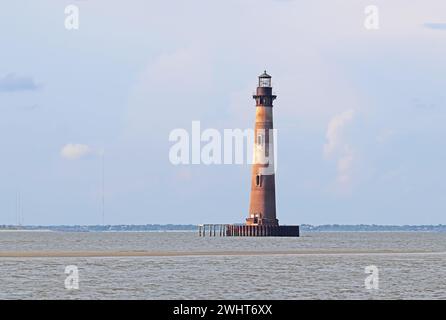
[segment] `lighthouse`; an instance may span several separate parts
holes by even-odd
[[[258,78],[258,84],[256,92],[253,96],[255,100],[255,114],[253,162],[251,170],[251,180],[249,210],[245,223],[241,224],[202,224],[198,226],[199,235],[203,237],[207,236],[262,237],[299,237],[300,233],[300,229],[298,225],[280,225],[276,215],[275,169],[275,163],[273,115],[273,103],[276,98],[272,91],[271,77],[265,70]],[[289,211],[294,209],[288,206]]]
[[[252,168],[250,197],[249,214],[246,220],[246,225],[268,225],[275,226],[279,225],[276,215],[275,183],[273,118],[273,101],[277,98],[272,92],[271,76],[265,71],[258,78],[258,84],[255,95],[253,95],[256,104],[255,115],[254,138],[254,148],[253,152],[254,158]]]

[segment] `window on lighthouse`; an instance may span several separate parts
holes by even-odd
[[[262,87],[271,87],[271,78],[261,77],[259,79],[259,86]]]
[[[256,186],[259,187],[261,186],[261,175],[259,174],[257,174],[256,179]]]

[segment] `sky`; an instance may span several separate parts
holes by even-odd
[[[274,106],[274,126],[278,129],[276,187],[278,220],[283,224],[445,224],[446,137],[446,3],[442,0],[367,0],[296,1],[291,0],[161,1],[134,0],[126,1],[85,0],[81,1],[17,0],[0,3],[0,224],[17,224],[16,195],[21,197],[22,223],[36,225],[79,224],[102,224],[102,163],[104,159],[105,224],[151,224],[241,223],[248,216],[250,165],[174,165],[169,160],[169,133],[179,127],[191,132],[192,121],[200,121],[201,129],[249,128],[254,125],[255,105],[252,94],[257,84],[257,76],[266,69],[272,76],[274,90],[278,97]],[[65,8],[74,4],[79,10],[79,29],[67,29]],[[366,29],[369,4],[378,8],[379,29]]]

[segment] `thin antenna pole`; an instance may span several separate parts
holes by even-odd
[[[21,194],[19,190],[18,192],[18,203],[17,208],[18,222],[18,226],[21,226]]]
[[[102,225],[105,225],[105,168],[104,151],[102,151]]]
[[[23,204],[22,198],[21,196],[20,207],[20,221],[22,223],[20,223],[22,227],[24,224],[24,216],[23,211],[24,213]]]
[[[18,205],[19,201],[19,194],[17,190],[16,194],[15,205],[16,224],[18,227],[19,225],[19,203]]]

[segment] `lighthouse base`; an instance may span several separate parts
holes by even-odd
[[[206,224],[204,225],[199,225],[199,235],[204,237],[205,236],[242,237],[300,237],[300,229],[298,225],[245,225],[223,224]]]
[[[299,237],[300,233],[299,226],[284,225],[280,226],[276,225],[229,225],[226,231],[227,236],[239,236],[262,237],[264,236],[269,237]]]

